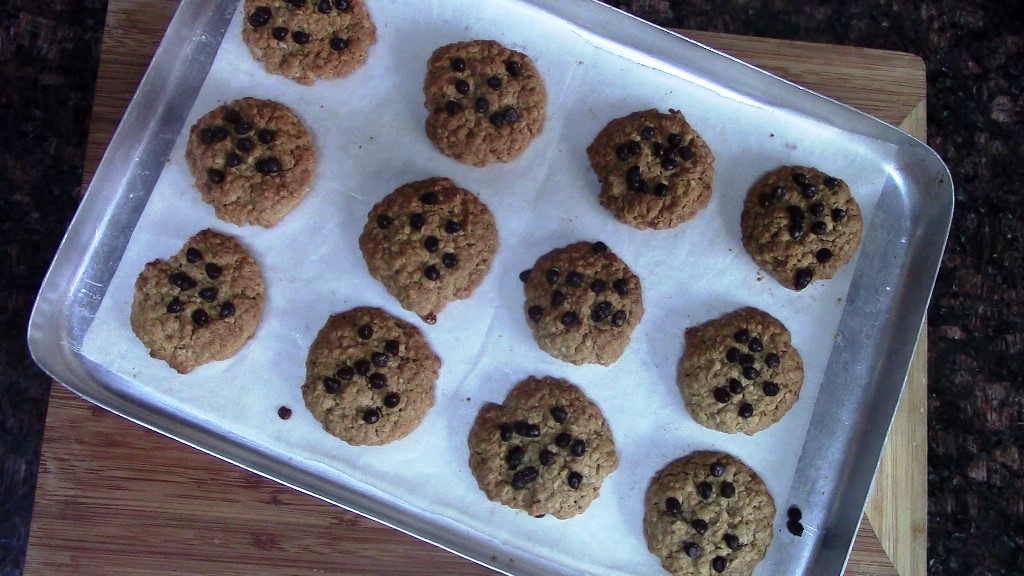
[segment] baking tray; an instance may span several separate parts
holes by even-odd
[[[923,318],[952,213],[952,188],[946,168],[925,145],[892,127],[721,54],[590,0],[497,0],[493,3],[530,14],[630,63],[633,67],[676,75],[680,84],[710,89],[722,98],[803,121],[820,122],[825,128],[888,144],[893,152],[879,168],[886,174],[852,276],[821,380],[844,385],[822,386],[809,414],[808,428],[815,432],[804,437],[788,490],[774,496],[781,512],[791,503],[802,507],[807,531],[802,539],[787,537],[777,521],[775,541],[759,574],[839,574],[845,564]],[[321,466],[299,465],[275,451],[206,425],[148,397],[124,392],[136,383],[83,355],[83,344],[129,242],[191,113],[237,8],[237,1],[185,2],[181,5],[106,154],[44,282],[29,327],[29,344],[38,363],[57,379],[82,396],[121,415],[219,457],[412,534],[471,559],[510,574],[578,574],[555,555],[537,554],[483,531],[415,507],[366,483],[349,482]],[[387,9],[400,10],[420,5],[438,9],[438,2],[392,2]],[[475,10],[465,3],[449,2],[447,10]],[[371,3],[371,9],[382,9],[384,2]],[[646,485],[636,485],[638,499]]]

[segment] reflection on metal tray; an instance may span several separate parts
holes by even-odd
[[[823,387],[810,420],[811,435],[803,446],[790,493],[776,496],[780,507],[789,502],[800,503],[808,526],[816,527],[800,540],[776,537],[773,573],[839,574],[848,553],[888,425],[894,411],[938,263],[951,212],[951,186],[945,169],[928,148],[897,130],[716,53],[591,2],[510,1],[506,4],[541,9],[545,19],[648,69],[663,70],[749,105],[823,121],[833,128],[892,144],[897,152],[884,168],[888,174],[854,276],[823,380],[848,382],[849,386]],[[42,366],[76,392],[118,413],[226,459],[385,522],[495,568],[517,574],[571,573],[557,561],[501,546],[480,532],[423,514],[365,486],[336,481],[312,467],[299,468],[284,464],[281,455],[195,425],[179,412],[124,392],[133,383],[81,355],[84,339],[161,172],[199,94],[237,4],[225,1],[213,12],[196,2],[183,3],[101,166],[41,292],[29,331],[32,351]]]

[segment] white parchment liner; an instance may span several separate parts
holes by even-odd
[[[631,58],[631,53],[513,0],[466,3],[417,0],[367,0],[380,36],[366,66],[346,78],[305,87],[265,73],[240,40],[241,12],[236,13],[205,84],[150,199],[85,340],[82,353],[134,383],[122,393],[177,411],[185,420],[281,455],[282,462],[376,493],[413,514],[447,525],[454,522],[497,540],[509,556],[532,555],[561,564],[568,573],[659,573],[659,561],[647,551],[642,534],[642,496],[652,475],[671,460],[701,448],[734,453],[762,475],[776,500],[781,517],[856,260],[831,279],[797,293],[784,288],[758,269],[741,245],[739,219],[745,191],[761,174],[782,164],[811,165],[848,181],[869,222],[894,148],[802,117],[737,100],[664,64],[652,68]],[[578,384],[602,408],[614,432],[621,463],[588,511],[572,520],[538,519],[488,501],[469,472],[465,437],[481,404],[500,401],[517,381],[530,374],[562,376]],[[328,435],[304,408],[300,392],[307,348],[330,314],[361,305],[379,306],[419,326],[444,362],[433,408],[412,436],[386,447],[352,447]],[[491,273],[471,299],[450,305],[432,327],[405,311],[369,275],[356,243],[371,205],[402,184],[439,174],[478,194],[496,215],[501,245]],[[135,278],[148,260],[171,257],[188,237],[207,227],[240,237],[262,265],[268,293],[266,313],[254,339],[236,357],[180,375],[152,358],[132,333],[128,320]],[[317,173],[309,196],[275,228],[238,227],[218,221],[195,189],[183,158],[189,125],[218,104],[246,96],[275,99],[292,107],[311,129],[318,149]],[[549,94],[548,121],[543,135],[515,162],[483,168],[462,165],[441,155],[425,137],[422,85],[427,57],[440,44],[487,37],[531,55],[544,76]],[[684,329],[748,304],[766,310],[787,324],[805,361],[806,379],[800,401],[780,423],[752,437],[712,432],[696,424],[686,411],[674,380]],[[603,240],[642,278],[646,313],[623,357],[612,367],[566,365],[546,355],[534,344],[522,312],[523,290],[517,274],[550,249],[577,240]],[[680,109],[717,155],[713,200],[695,219],[671,231],[638,231],[619,223],[597,203],[599,186],[584,151],[607,121],[646,108]],[[282,404],[295,410],[288,422],[275,415]],[[771,574],[772,551],[756,573]]]

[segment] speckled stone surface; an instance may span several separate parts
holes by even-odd
[[[1024,9],[1019,1],[975,0],[846,0],[842,2],[779,0],[727,0],[711,3],[670,0],[607,0],[611,4],[658,24],[710,31],[898,50],[921,55],[927,64],[929,92],[928,141],[949,165],[957,188],[957,210],[929,314],[929,576],[1020,574],[1024,561],[1024,347],[1024,267],[1022,263],[1022,195],[1015,168],[1024,156]],[[0,6],[0,216],[0,392],[0,575],[20,575],[49,381],[28,357],[24,334],[30,308],[45,270],[79,199],[82,165],[106,0],[5,0]]]

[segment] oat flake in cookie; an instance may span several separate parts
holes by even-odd
[[[638,229],[665,229],[674,227],[692,218],[710,203],[714,170],[714,155],[701,137],[686,121],[679,111],[671,110],[666,114],[653,109],[633,113],[610,122],[599,134],[587,150],[591,165],[601,184],[600,203],[622,222]]]
[[[763,558],[773,538],[773,524],[776,511],[774,502],[764,483],[756,473],[736,458],[723,453],[697,452],[672,462],[654,476],[645,497],[644,534],[649,550],[660,558],[664,568],[676,576],[706,576],[720,574],[731,576],[750,576]]]
[[[236,239],[210,230],[203,230],[188,240],[179,252],[167,261],[155,260],[145,265],[136,282],[130,318],[132,329],[154,357],[165,361],[179,373],[187,373],[198,366],[216,360],[224,360],[234,355],[252,338],[261,319],[264,303],[264,285],[256,261]]]
[[[331,79],[346,76],[366,62],[369,48],[376,42],[376,30],[363,0],[245,0],[242,36],[254,59],[262,61],[267,72],[283,76],[308,86],[319,79]]]
[[[254,224],[271,228],[302,200],[308,191],[315,170],[316,152],[311,136],[299,118],[287,107],[274,101],[245,98],[222,105],[201,117],[191,129],[186,151],[187,164],[204,201],[213,206],[218,218],[237,225]]]
[[[792,343],[790,333],[779,320],[756,308],[746,307],[685,331],[685,352],[678,368],[678,384],[689,412],[697,422],[709,428],[729,433],[742,432],[751,435],[779,421],[797,401],[804,378],[802,358]]]
[[[518,157],[543,130],[546,115],[547,95],[543,80],[529,57],[489,40],[476,40],[447,45],[437,49],[429,59],[424,87],[425,103],[428,113],[426,124],[427,136],[443,154],[470,165],[484,166],[493,162],[508,162]]]
[[[800,291],[815,280],[832,278],[836,271],[849,261],[859,245],[863,226],[861,210],[849,187],[844,181],[810,167],[788,166],[779,168],[765,175],[751,188],[745,201],[741,222],[744,246],[757,264],[787,288]]]
[[[403,185],[376,204],[371,210],[359,241],[361,250],[370,272],[407,309],[413,311],[432,324],[446,305],[455,300],[468,298],[488,273],[498,245],[497,231],[492,213],[473,193],[458,187],[450,179],[437,177]]]
[[[609,366],[621,356],[644,312],[640,280],[620,258],[603,242],[579,242],[552,251],[541,257],[529,271],[524,271],[522,275],[526,297],[524,307],[527,322],[539,347],[556,358],[575,364],[596,363]]]
[[[502,405],[488,404],[481,409],[469,434],[469,466],[481,489],[492,500],[535,516],[549,514],[561,519],[573,517],[584,511],[598,495],[604,478],[618,467],[618,460],[611,431],[599,408],[570,382],[552,377],[530,377],[520,383],[510,392]]]
[[[306,378],[301,390],[306,406],[327,432],[352,445],[382,445],[404,438],[418,426],[434,402],[434,387],[442,363],[418,329],[378,308],[360,307],[330,317],[312,344],[306,361]]]

